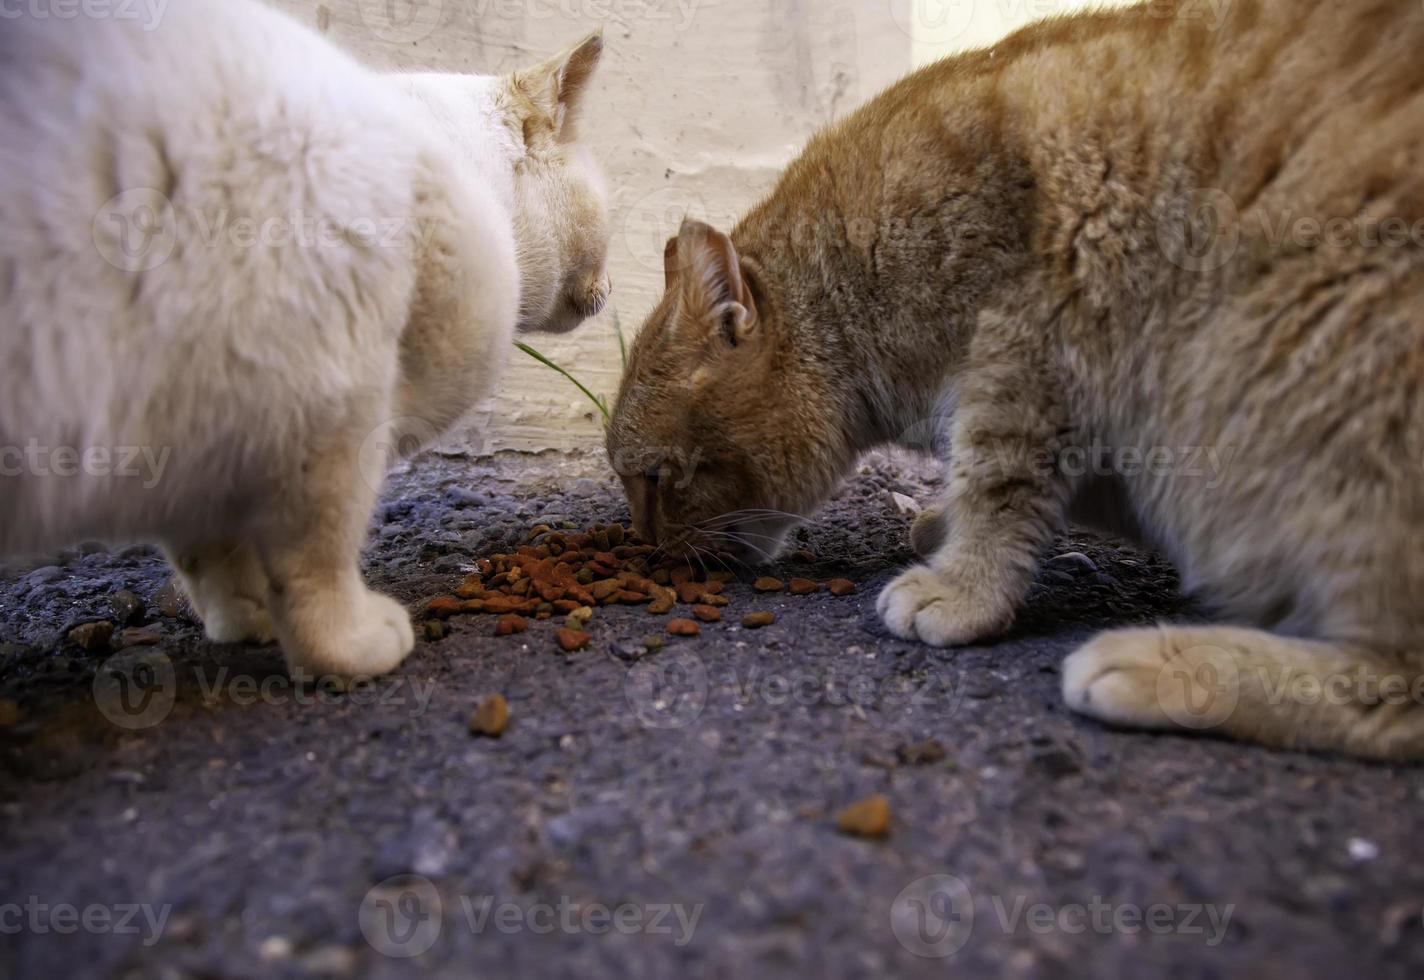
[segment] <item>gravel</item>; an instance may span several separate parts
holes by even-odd
[[[890,638],[873,615],[876,592],[910,560],[903,495],[929,500],[933,482],[919,466],[873,462],[796,539],[775,577],[853,582],[854,596],[755,594],[748,578],[727,585],[732,612],[694,638],[667,637],[643,608],[603,607],[588,626],[589,648],[564,654],[554,640],[563,617],[495,638],[493,618],[455,616],[430,632],[398,673],[347,692],[325,682],[293,683],[274,648],[212,647],[166,585],[170,576],[154,549],[84,547],[0,570],[0,978],[58,975],[211,976],[403,976],[416,965],[437,976],[792,976],[1413,977],[1424,971],[1424,861],[1420,860],[1421,771],[1191,738],[1115,733],[1067,713],[1058,696],[1060,662],[1101,627],[1200,617],[1160,558],[1084,533],[1058,540],[1012,633],[983,646],[943,652]],[[614,483],[590,464],[425,457],[394,480],[377,516],[366,563],[369,580],[415,609],[457,587],[479,557],[521,545],[532,523],[581,527],[629,518]],[[884,838],[848,837],[835,823],[844,808],[878,796],[893,814]],[[90,622],[144,631],[147,642],[116,651],[68,639]],[[496,693],[508,700],[509,724],[497,740],[470,734],[471,714]],[[753,631],[739,625],[748,610],[774,613],[775,623]]]

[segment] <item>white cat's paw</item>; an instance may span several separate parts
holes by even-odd
[[[409,615],[404,607],[389,597],[364,589],[353,603],[341,605],[310,601],[292,615],[299,625],[293,635],[285,638],[284,649],[293,672],[302,671],[310,675],[347,678],[380,676],[396,670],[414,647],[414,635]]]
[[[201,616],[207,637],[211,642],[223,644],[234,643],[247,643],[268,644],[276,639],[275,629],[265,604],[244,597],[232,596],[219,601],[210,600],[202,607]]]
[[[1223,724],[1236,708],[1240,694],[1238,665],[1229,650],[1209,644],[1174,650],[1160,629],[1128,629],[1101,634],[1069,656],[1063,664],[1062,689],[1066,703],[1075,711],[1114,726],[1151,730],[1210,729]]]
[[[880,594],[877,603],[878,614],[893,634],[904,639],[917,639],[931,646],[942,647],[964,645],[993,635],[1005,629],[1012,620],[1012,606],[985,596],[983,590],[966,587],[953,575],[920,566],[903,573]]]

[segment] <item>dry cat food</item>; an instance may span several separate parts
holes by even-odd
[[[735,577],[731,571],[695,569],[685,563],[666,559],[659,561],[655,549],[638,538],[634,532],[618,524],[598,525],[584,532],[562,532],[542,523],[531,530],[528,543],[510,554],[497,554],[480,561],[454,594],[429,600],[424,609],[429,639],[444,637],[443,621],[460,615],[496,615],[495,636],[520,635],[529,629],[531,619],[542,621],[563,617],[563,627],[554,634],[559,648],[570,653],[585,649],[593,640],[587,629],[599,606],[640,606],[655,616],[666,616],[688,607],[665,625],[668,635],[692,637],[700,634],[701,623],[719,623],[731,601],[723,594]],[[789,585],[790,595],[805,596],[818,593],[823,585],[809,578],[792,578]],[[742,626],[751,630],[772,625],[777,619],[771,612],[753,612],[741,618]],[[789,587],[779,579],[767,576],[755,579],[753,589],[760,593],[783,593]],[[835,596],[853,595],[855,584],[840,578],[824,586]]]
[[[494,738],[499,738],[507,727],[509,716],[508,701],[501,695],[495,694],[483,700],[472,714],[469,724],[472,733]]]
[[[888,799],[882,795],[875,795],[852,804],[839,812],[836,819],[838,830],[850,835],[867,838],[881,838],[887,836],[890,829],[891,811]]]

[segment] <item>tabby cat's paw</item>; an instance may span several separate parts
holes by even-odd
[[[1146,628],[1114,631],[1100,635],[1070,655],[1063,665],[1062,688],[1066,703],[1077,712],[1114,726],[1152,730],[1202,730],[1218,727],[1228,719],[1238,704],[1240,675],[1237,661],[1227,649],[1206,644],[1178,650],[1168,643],[1162,630]]]
[[[350,604],[321,600],[309,600],[289,615],[292,635],[284,637],[284,646],[291,668],[321,677],[334,676],[346,678],[381,676],[395,670],[414,648],[414,637],[410,618],[403,606],[387,596],[365,590]]]
[[[966,586],[957,576],[922,566],[906,572],[893,581],[879,596],[876,609],[891,632],[904,639],[917,639],[931,646],[942,647],[963,645],[1000,633],[1012,622],[1013,606],[997,597],[986,596],[982,587]]]

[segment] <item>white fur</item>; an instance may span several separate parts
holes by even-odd
[[[491,390],[517,327],[522,275],[535,289],[561,290],[561,270],[521,270],[519,238],[520,130],[510,124],[499,78],[379,75],[357,64],[314,33],[250,0],[187,0],[170,6],[157,31],[120,21],[16,19],[0,33],[0,551],[37,551],[79,538],[159,540],[174,561],[213,639],[280,637],[293,665],[346,677],[394,669],[413,645],[407,613],[392,601],[367,591],[355,564],[386,463],[394,452],[434,438]],[[122,234],[142,246],[134,202],[170,208],[145,249],[117,250]],[[84,455],[70,476],[68,449]]]

